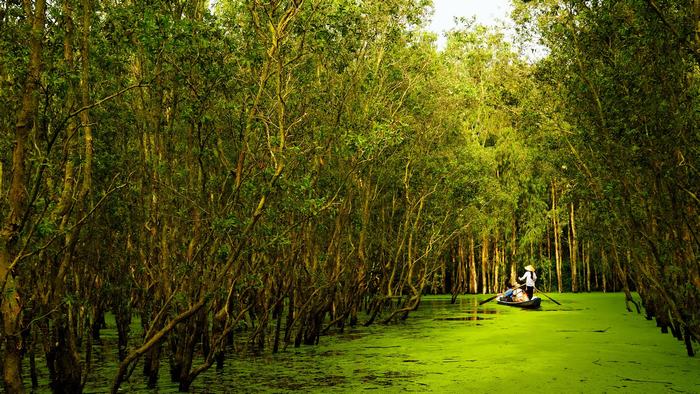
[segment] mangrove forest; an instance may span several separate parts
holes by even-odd
[[[512,29],[485,26],[469,18],[457,18],[443,49],[426,27],[433,12],[432,0],[1,0],[0,9],[0,357],[4,392],[72,393],[172,389],[203,392],[311,391],[319,381],[356,393],[360,385],[341,386],[353,372],[372,385],[386,378],[409,380],[435,367],[420,358],[439,359],[445,369],[470,376],[469,368],[487,360],[532,355],[524,347],[510,353],[506,344],[527,341],[549,347],[548,361],[569,343],[591,368],[617,368],[627,386],[591,386],[592,391],[653,389],[670,390],[676,387],[654,374],[663,364],[647,364],[649,381],[629,377],[628,364],[585,353],[613,350],[638,333],[640,354],[624,362],[652,362],[663,355],[697,375],[700,334],[700,0],[512,0]],[[481,380],[434,375],[425,383],[393,386],[395,390],[427,391],[496,390],[498,379],[522,379],[540,375],[477,369]],[[299,361],[299,375],[321,367],[324,376],[294,385],[257,387],[237,371],[281,376],[285,364]],[[542,313],[498,305],[506,286],[532,290]],[[568,386],[549,375],[530,387],[536,392],[566,391]],[[386,353],[394,354],[397,372],[370,372]],[[340,337],[358,332],[364,348],[352,350]],[[422,353],[392,352],[398,342],[411,340]],[[346,354],[366,354],[363,367],[341,360]],[[322,348],[323,364],[303,363]],[[697,378],[679,390],[697,391]],[[506,323],[519,331],[506,340]],[[568,371],[549,366],[563,380]],[[639,330],[651,323],[654,335]]]

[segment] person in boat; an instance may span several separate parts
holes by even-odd
[[[501,299],[508,302],[512,302],[513,301],[512,297],[514,290],[512,285],[508,282],[506,282],[505,286],[506,290],[503,293]]]
[[[525,302],[529,300],[529,299],[526,293],[520,288],[517,288],[513,290],[513,291],[511,299],[512,302]]]
[[[529,301],[531,298],[532,300],[535,286],[535,282],[537,278],[534,267],[531,265],[527,265],[525,268],[526,272],[523,276],[518,278],[519,281],[525,281],[525,292],[527,295]]]

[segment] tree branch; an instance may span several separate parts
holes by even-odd
[[[677,29],[672,25],[664,15],[659,7],[654,0],[648,0],[646,1],[649,6],[659,17],[665,26],[674,34],[680,43],[682,47],[689,51],[695,59],[698,64],[700,64],[700,53],[696,47],[686,37],[682,37],[679,33]]]
[[[140,82],[137,84],[131,85],[118,91],[95,102],[91,104],[85,106],[69,114],[68,118],[76,116],[85,111],[100,105],[104,102],[110,100],[119,96],[132,89],[142,87],[148,87],[149,84]]]

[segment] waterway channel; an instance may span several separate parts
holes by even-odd
[[[350,329],[341,334],[322,336],[319,346],[291,347],[278,354],[236,356],[227,360],[225,369],[218,371],[212,368],[194,382],[193,393],[308,392],[394,392],[487,393],[513,391],[545,393],[598,392],[700,392],[700,357],[688,358],[682,343],[667,334],[661,334],[654,322],[645,320],[641,314],[626,312],[622,294],[550,294],[563,305],[557,305],[545,298],[540,310],[530,311],[489,303],[479,307],[477,302],[486,296],[462,296],[452,305],[449,296],[429,296],[424,299],[419,309],[402,323],[391,325],[375,325]],[[111,350],[103,349],[85,390],[90,393],[107,392],[115,366]],[[167,375],[167,360],[164,360],[158,389],[149,391],[163,393],[178,391]],[[149,392],[136,371],[129,382],[123,385],[124,392]],[[109,338],[110,332],[108,328],[104,333]]]

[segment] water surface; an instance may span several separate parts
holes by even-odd
[[[460,392],[483,393],[499,391],[564,392],[700,392],[700,358],[688,358],[683,345],[669,334],[660,334],[654,323],[637,314],[625,311],[623,294],[549,294],[563,304],[559,306],[545,299],[540,310],[530,311],[489,303],[477,307],[478,301],[486,296],[463,296],[453,305],[446,296],[425,297],[419,310],[402,323],[393,325],[376,325],[348,330],[344,333],[320,337],[320,345],[290,348],[280,354],[229,358],[223,371],[210,370],[195,381],[192,392],[207,393],[287,392]],[[105,392],[114,371],[113,356],[105,354],[86,388],[87,392]],[[167,360],[164,360],[158,392],[176,392],[177,386],[169,382]],[[138,369],[123,390],[130,392],[146,390]]]

